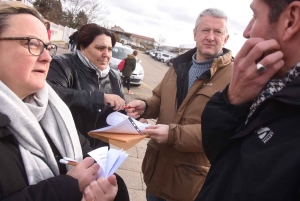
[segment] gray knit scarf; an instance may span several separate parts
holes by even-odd
[[[45,81],[45,88],[33,94],[28,96],[23,101],[2,82],[0,80],[0,112],[6,115],[10,118],[11,122],[8,128],[12,133],[18,142],[21,155],[25,168],[29,184],[35,184],[43,180],[59,175],[59,169],[50,145],[47,140],[44,131],[47,133],[62,156],[73,158],[78,161],[82,160],[82,152],[77,131],[71,114],[68,108],[49,85]],[[67,167],[68,171],[71,167]]]
[[[259,105],[267,99],[271,97],[276,93],[283,89],[286,85],[287,83],[291,82],[297,78],[300,74],[300,62],[288,71],[284,79],[272,79],[268,82],[263,90],[256,99],[255,98],[251,107],[246,121],[245,124],[247,124],[249,119],[255,111]]]
[[[84,56],[80,50],[76,50],[76,55],[78,55],[78,56],[83,63],[88,67],[95,70],[98,77],[99,78],[103,78],[108,75],[109,71],[110,71],[110,67],[108,66],[107,65],[106,69],[102,70],[98,69],[97,66],[95,66],[92,62],[91,63],[85,55]]]

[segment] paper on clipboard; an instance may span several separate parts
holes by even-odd
[[[119,112],[114,112],[110,114],[109,114],[106,120],[107,122],[110,126],[109,126],[99,129],[91,131],[92,132],[97,132],[116,133],[136,134],[141,134],[141,132],[139,132],[149,126],[151,125],[149,124],[142,123],[130,117]]]

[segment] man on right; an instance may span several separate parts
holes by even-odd
[[[244,37],[249,38],[245,43],[235,58],[233,73],[230,85],[221,92],[216,93],[207,104],[202,115],[202,135],[204,151],[211,163],[211,167],[203,187],[196,200],[201,201],[282,201],[299,200],[300,172],[300,52],[300,0],[253,0],[251,6],[253,17],[244,32]]]

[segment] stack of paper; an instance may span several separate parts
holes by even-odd
[[[140,130],[144,130],[147,127],[151,125],[149,124],[142,123],[128,116],[118,112],[114,112],[110,114],[109,114],[106,120],[107,122],[110,126],[95,130],[89,132],[88,135],[94,138],[97,138],[101,140],[114,145],[125,150],[129,149],[130,148],[146,137],[148,137],[148,135],[143,135]]]
[[[107,178],[115,172],[128,156],[128,155],[125,151],[121,150],[114,149],[112,148],[108,150],[108,147],[106,146],[94,150],[88,153],[94,160],[96,160],[100,167],[99,171],[98,172],[98,176],[101,177]]]

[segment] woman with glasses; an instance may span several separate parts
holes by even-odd
[[[107,179],[97,179],[99,167],[90,156],[82,160],[91,149],[87,140],[82,135],[78,134],[71,114],[68,108],[49,85],[45,81],[48,72],[51,56],[55,55],[57,47],[49,42],[46,31],[40,15],[36,10],[20,2],[0,2],[0,200],[7,201],[25,201],[31,200],[38,201],[62,201],[79,200],[88,201],[113,200],[117,192],[117,185],[115,176],[111,176]],[[77,166],[73,167],[59,163],[59,158],[68,157],[79,162]]]

